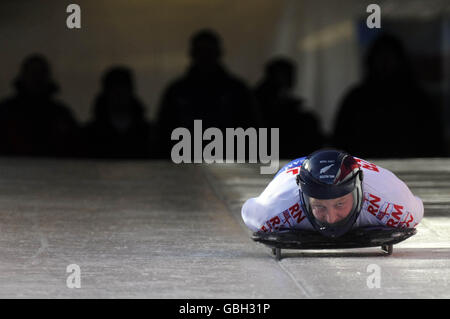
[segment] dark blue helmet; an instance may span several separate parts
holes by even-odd
[[[300,168],[300,172],[297,176],[297,183],[300,189],[300,197],[303,211],[315,229],[325,236],[330,237],[338,237],[350,230],[358,217],[362,207],[363,197],[362,189],[363,173],[357,161],[350,155],[345,152],[336,150],[320,150],[307,157]],[[331,224],[320,220],[315,217],[312,211],[310,203],[311,198],[323,200],[339,198],[350,193],[353,193],[353,205],[350,212],[346,217],[339,221]]]

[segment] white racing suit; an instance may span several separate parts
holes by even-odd
[[[364,172],[363,185],[363,194],[364,200],[361,211],[353,227],[354,228],[366,226],[378,226],[383,225],[387,227],[406,228],[414,228],[423,218],[424,210],[423,203],[421,199],[413,195],[405,183],[388,170],[366,161],[355,157]],[[300,202],[299,188],[296,182],[296,177],[299,172],[300,167],[306,156],[292,161],[283,167],[258,197],[248,199],[244,204],[241,211],[242,218],[249,229],[255,232],[260,231],[269,232],[278,230],[281,226],[289,228],[312,230],[314,229],[302,210]]]

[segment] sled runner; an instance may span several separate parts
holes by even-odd
[[[255,241],[270,247],[277,260],[281,260],[281,249],[344,249],[349,248],[380,247],[387,255],[391,255],[393,251],[393,245],[403,241],[416,234],[417,230],[414,228],[396,228],[376,227],[373,226],[369,227],[364,227],[355,229],[337,238],[331,238],[325,237],[317,232],[283,228],[275,232],[255,232],[251,238]]]

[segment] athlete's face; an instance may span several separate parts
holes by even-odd
[[[350,213],[353,205],[353,197],[352,192],[348,194],[343,196],[335,199],[330,199],[324,200],[322,199],[310,198],[311,207],[313,214],[317,220],[331,224],[338,222],[342,220],[347,217]]]

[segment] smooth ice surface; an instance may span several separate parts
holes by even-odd
[[[167,162],[127,161],[90,161],[2,158],[0,164],[0,298],[291,298],[450,298],[450,159],[419,160],[387,160],[374,162],[395,172],[425,202],[425,218],[419,226],[417,235],[395,246],[393,256],[385,257],[379,248],[318,251],[283,251],[284,259],[277,263],[268,248],[252,241],[240,217],[240,208],[245,200],[260,193],[273,176],[259,174],[259,165],[241,164],[206,165],[177,165]],[[81,289],[69,289],[66,284],[67,276],[66,267],[75,263],[81,268]],[[366,270],[371,263],[379,266],[381,277],[380,288],[368,289],[367,280],[372,273]]]

